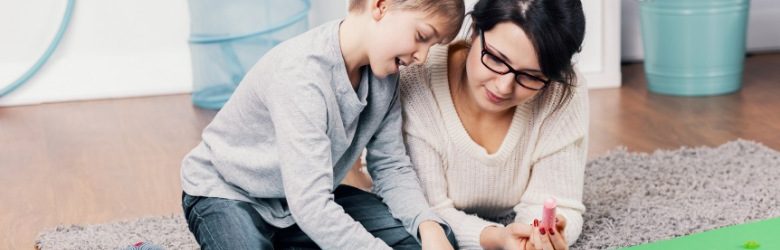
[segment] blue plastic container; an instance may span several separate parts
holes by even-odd
[[[641,25],[645,58],[644,67],[650,91],[661,94],[688,96],[702,96],[724,94],[734,92],[740,89],[745,55],[745,45],[749,0],[640,0]]]
[[[190,47],[192,60],[193,78],[192,102],[199,107],[209,109],[220,109],[232,94],[246,72],[250,68],[269,50],[281,42],[308,30],[308,13],[310,6],[310,0],[189,0],[191,26]]]

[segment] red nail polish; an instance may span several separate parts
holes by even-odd
[[[550,235],[555,235],[555,231],[553,230],[549,230]]]
[[[534,227],[538,227],[539,223],[540,222],[536,219],[535,218],[533,223]]]
[[[545,228],[541,227],[543,228],[540,228],[540,231],[541,235],[545,235],[546,231]]]

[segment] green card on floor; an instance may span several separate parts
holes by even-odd
[[[674,250],[678,249],[693,250],[734,250],[747,249],[770,250],[776,250],[780,249],[780,217],[776,218],[726,227],[694,234],[666,240],[625,248],[623,250]]]

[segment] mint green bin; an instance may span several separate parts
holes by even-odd
[[[644,66],[649,90],[654,93],[685,96],[703,96],[724,94],[734,92],[740,89],[745,55],[745,41],[749,4],[749,0],[639,0],[645,61]]]

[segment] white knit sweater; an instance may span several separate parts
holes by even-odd
[[[568,220],[565,234],[570,245],[579,237],[582,225],[582,214],[585,208],[582,202],[583,177],[587,150],[588,110],[587,91],[583,82],[579,82],[572,100],[564,108],[553,114],[551,104],[537,105],[536,98],[517,107],[510,128],[499,149],[492,155],[471,139],[460,121],[451,98],[447,76],[447,46],[431,47],[427,64],[408,67],[401,72],[401,90],[404,113],[404,133],[408,151],[430,204],[453,228],[460,247],[464,249],[480,249],[480,234],[485,227],[502,225],[489,221],[516,211],[515,221],[529,224],[536,218],[541,218],[543,200],[554,196],[558,202],[558,212]]]

